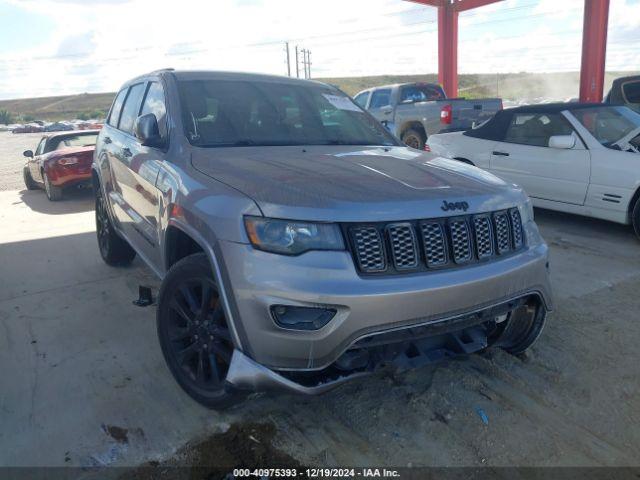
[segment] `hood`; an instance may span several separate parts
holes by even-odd
[[[192,164],[197,170],[242,192],[253,199],[265,215],[271,217],[304,220],[353,222],[403,220],[449,216],[462,213],[442,210],[443,202],[467,202],[467,213],[492,211],[514,206],[523,200],[521,191],[485,171],[465,164],[407,148],[313,146],[309,147],[254,147],[193,149]]]

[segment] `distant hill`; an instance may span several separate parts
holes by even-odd
[[[86,117],[99,118],[104,117],[109,109],[114,97],[114,93],[104,93],[92,94],[84,93],[76,95],[9,100],[0,100],[0,110],[7,110],[17,116],[50,121],[61,120],[69,120],[84,116]]]
[[[459,76],[460,95],[471,98],[486,97],[499,97],[514,101],[533,102],[554,100],[561,101],[578,96],[579,72],[555,73],[463,74]],[[66,119],[104,117],[110,106],[115,94],[111,93],[92,94],[84,93],[77,95],[9,100],[0,100],[0,110],[7,110],[15,115],[29,119],[38,119],[52,121]],[[367,88],[380,85],[418,81],[437,82],[437,74],[425,74],[421,75],[393,75],[335,78],[325,78],[320,80],[337,86],[350,95]],[[605,94],[614,78],[635,74],[639,72],[607,72],[605,82]]]

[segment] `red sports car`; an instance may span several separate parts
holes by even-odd
[[[38,145],[35,152],[28,150],[23,153],[28,159],[23,171],[24,181],[27,189],[32,190],[40,188],[44,189],[49,200],[56,201],[62,198],[64,188],[74,186],[91,184],[91,168],[98,130],[84,131],[58,132],[43,136]]]

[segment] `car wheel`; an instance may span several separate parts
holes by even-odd
[[[43,172],[43,178],[44,182],[45,190],[47,197],[51,201],[57,201],[61,200],[63,195],[62,188],[52,185],[48,176],[46,172]]]
[[[33,179],[29,169],[26,165],[23,169],[23,177],[25,185],[28,190],[34,190],[38,189],[38,185]]]
[[[401,138],[403,142],[408,146],[420,150],[424,150],[426,139],[425,135],[413,129],[410,129],[403,133]]]
[[[638,199],[635,204],[632,214],[632,224],[636,235],[640,240],[640,199]]]
[[[526,304],[511,312],[508,319],[503,322],[489,337],[489,346],[497,346],[514,355],[520,354],[524,352],[533,345],[543,331],[546,321],[546,311],[543,307],[538,305]]]
[[[157,321],[157,330],[162,351],[168,366],[175,379],[188,395],[201,404],[209,408],[224,408],[237,403],[240,399],[239,393],[231,390],[226,378],[234,348],[219,292],[207,256],[201,252],[184,258],[171,267],[163,281],[158,298]]]
[[[100,253],[105,263],[111,266],[116,266],[129,265],[136,255],[135,250],[123,239],[118,234],[113,227],[107,209],[100,187],[96,187],[96,204],[95,208],[96,226],[96,232]]]

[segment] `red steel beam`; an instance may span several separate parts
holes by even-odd
[[[497,2],[503,0],[408,0],[417,3],[433,6],[438,8],[438,74],[439,82],[443,87],[448,97],[453,98],[458,96],[458,16],[460,12]]]
[[[580,102],[598,103],[602,102],[603,96],[605,69],[609,7],[609,0],[585,0],[581,70],[580,81]]]
[[[439,82],[443,87],[448,97],[453,98],[458,97],[458,19],[459,13],[453,8],[452,4],[448,3],[438,9],[438,78]]]

